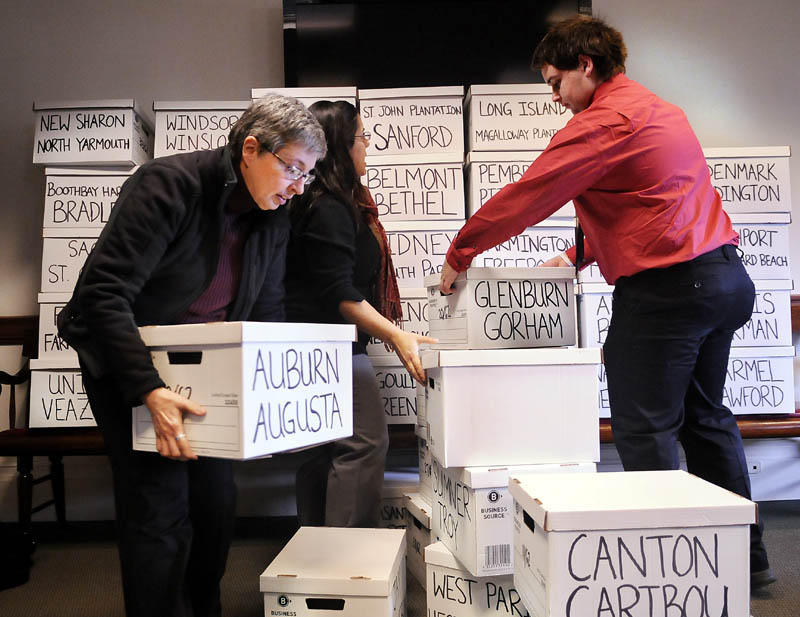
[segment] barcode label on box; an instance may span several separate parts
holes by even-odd
[[[485,548],[485,559],[484,568],[497,568],[510,566],[511,562],[511,544],[499,544],[497,545],[487,545]]]

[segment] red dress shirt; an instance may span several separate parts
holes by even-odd
[[[448,251],[447,262],[458,271],[465,270],[475,256],[548,217],[571,199],[586,236],[586,261],[595,261],[607,281],[612,284],[620,277],[651,268],[661,268],[689,260],[725,244],[738,244],[738,236],[722,207],[721,198],[712,185],[702,149],[682,110],[662,100],[641,85],[620,74],[599,85],[588,108],[573,117],[523,175],[520,180],[503,188],[471,217],[457,235]],[[567,254],[575,262],[574,246]]]

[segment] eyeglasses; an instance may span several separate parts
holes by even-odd
[[[274,152],[268,150],[284,167],[287,175],[292,181],[296,181],[303,177],[303,184],[308,185],[316,179],[313,170],[309,172],[304,172],[299,168],[293,165],[287,163],[279,156]]]
[[[355,135],[356,138],[360,138],[366,141],[369,141],[371,137],[371,133],[368,131],[363,131],[362,133],[358,134]]]

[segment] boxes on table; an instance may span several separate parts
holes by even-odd
[[[464,156],[463,86],[368,89],[358,91],[361,116],[365,130],[371,133],[369,155],[427,154],[454,153]]]
[[[551,87],[545,84],[494,84],[490,85],[472,85],[468,90],[466,98],[468,146],[470,151],[535,150],[544,150],[555,133],[566,125],[573,114],[563,106],[552,100]]]
[[[381,222],[413,220],[465,220],[463,158],[460,153],[441,153],[391,156],[368,156],[366,162],[366,174],[361,180],[369,190],[376,204]]]
[[[32,428],[64,428],[97,426],[83,384],[82,375],[76,358],[48,358],[30,360],[31,378],[29,425]]]
[[[749,616],[749,525],[757,519],[757,504],[682,471],[658,471],[591,474],[511,476],[509,487],[514,500],[514,583],[528,609],[535,615],[595,615],[606,610],[638,615],[681,614]]]
[[[465,165],[465,173],[467,181],[467,210],[468,216],[472,216],[482,205],[507,185],[519,180],[534,160],[540,155],[542,151],[492,152],[473,151],[467,154]],[[553,214],[550,218],[572,218],[576,216],[574,204],[570,201]]]
[[[108,220],[122,185],[136,169],[128,167],[108,168],[67,168],[47,167],[45,171],[46,179],[43,228],[102,228]]]
[[[730,217],[734,228],[740,235],[738,248],[745,268],[752,279],[792,279],[789,265],[790,243],[789,235],[790,213],[783,213],[757,214],[731,214]]]
[[[184,431],[195,454],[222,458],[247,459],[335,440],[352,434],[352,342],[357,334],[353,325],[234,322],[142,327],[139,335],[150,350],[154,365],[168,388],[204,406],[208,413],[201,417],[187,415],[184,419]],[[150,414],[144,405],[133,409],[133,446],[135,450],[155,451],[155,435]]]
[[[422,352],[421,359],[428,376],[428,402],[429,446],[434,457],[445,467],[587,462],[599,460],[599,432],[597,386],[597,367],[601,362],[599,349],[552,348],[548,349],[432,350]]]
[[[440,276],[427,276],[424,281],[428,291],[430,335],[438,339],[437,349],[477,349],[568,346],[577,343],[574,270],[570,268],[555,267],[525,268],[485,268],[473,267],[459,274],[453,283],[454,293],[445,296],[439,291]]]
[[[227,144],[230,130],[250,104],[250,101],[157,101],[152,104],[155,115],[155,128],[154,157],[160,157],[185,152],[214,149]]]
[[[404,530],[382,529],[314,527],[301,527],[260,576],[260,590],[264,596],[264,617],[283,615],[337,615],[341,617],[405,617],[406,569],[406,543]]]
[[[499,614],[521,617],[530,617],[519,594],[513,586],[513,578],[511,574],[499,576],[475,577],[467,571],[463,567],[442,542],[437,542],[425,548],[425,561],[427,581],[426,588],[428,614],[432,616],[485,617],[495,616]]]
[[[152,157],[152,128],[144,119],[133,99],[113,100],[64,101],[34,102],[35,129],[33,155],[33,163],[41,165],[119,165],[130,166],[142,164]]]
[[[712,184],[721,196],[723,207],[728,213],[770,213],[791,211],[791,192],[789,158],[791,154],[790,146],[773,147],[707,148],[703,150],[707,162]]]
[[[722,402],[735,414],[772,414],[795,413],[793,364],[795,351],[791,345],[781,347],[732,347],[728,362],[727,373]]]
[[[463,226],[463,221],[402,221],[398,222],[387,222],[384,226],[391,252],[393,265],[396,273],[398,286],[402,294],[406,288],[424,288],[424,276],[440,273],[448,250],[459,229]]]
[[[46,293],[67,293],[73,291],[84,263],[95,245],[102,229],[96,227],[84,228],[57,227],[43,229],[42,271],[40,291]]]
[[[420,474],[416,468],[389,468],[384,473],[384,481],[381,499],[378,526],[382,528],[405,528],[406,520],[404,496],[411,493],[418,493],[420,489]]]
[[[575,243],[575,219],[568,218],[562,219],[550,218],[528,228],[521,233],[477,255],[472,262],[473,267],[514,268],[529,268],[541,266],[545,261],[571,248]]]
[[[38,346],[38,359],[60,360],[71,363],[75,367],[79,366],[77,354],[66,341],[62,339],[57,330],[57,317],[71,297],[71,293],[43,293],[38,296],[39,309]]]
[[[387,424],[410,424],[415,425],[417,421],[417,409],[416,382],[397,357],[380,356],[371,359],[375,372],[386,418]]]
[[[428,335],[429,328],[428,323],[428,313],[427,290],[422,287],[418,288],[403,288],[399,289],[403,317],[400,327],[406,331],[422,335]],[[371,337],[367,345],[367,353],[372,358],[383,356],[397,359],[396,353],[390,349],[379,339]]]
[[[404,495],[404,507],[406,519],[407,557],[407,569],[425,589],[426,583],[426,572],[424,554],[425,548],[435,540],[431,532],[430,510],[431,506],[418,492]]]
[[[333,86],[329,87],[300,87],[278,88],[251,88],[251,97],[254,102],[268,94],[279,94],[296,98],[299,100],[307,107],[318,101],[323,100],[335,101],[342,100],[347,101],[356,107],[357,97],[357,90],[355,86]]]
[[[596,470],[595,463],[553,464],[506,467],[453,467],[443,468],[434,457],[433,462],[435,483],[433,487],[432,516],[431,529],[470,574],[477,576],[507,575],[512,573],[512,520],[513,514],[512,499],[508,490],[509,475],[540,473],[590,473]]]

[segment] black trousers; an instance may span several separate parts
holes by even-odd
[[[133,452],[132,447],[131,407],[124,405],[112,379],[93,380],[84,369],[84,385],[95,417],[104,437],[112,467],[115,497],[117,536],[127,617],[201,617],[221,615],[219,583],[222,577],[233,532],[235,509],[235,489],[231,460],[206,458],[185,462],[166,459],[155,453]]]
[[[625,470],[678,469],[678,440],[683,447],[689,472],[746,498],[751,496],[749,476],[741,436],[732,413],[722,402],[728,360],[733,333],[751,317],[754,300],[754,287],[734,247],[726,245],[689,261],[662,269],[651,269],[617,281],[613,297],[612,317],[604,348],[613,435]],[[760,571],[769,567],[760,525],[751,525],[751,571]]]

